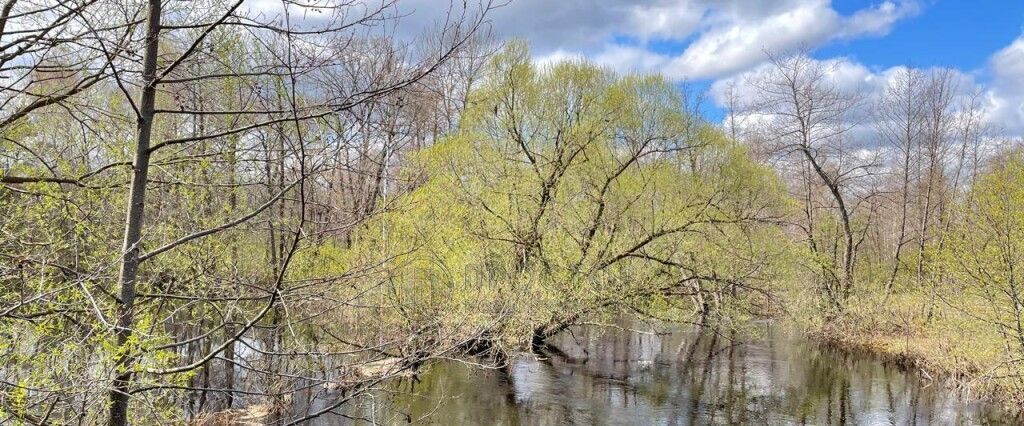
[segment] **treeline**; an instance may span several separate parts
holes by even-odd
[[[57,424],[165,424],[246,416],[270,423],[293,424],[337,408],[367,388],[451,348],[423,338],[417,328],[381,329],[375,317],[382,308],[366,296],[370,282],[359,279],[380,265],[354,264],[313,271],[307,267],[323,248],[345,248],[353,231],[368,218],[385,210],[399,184],[390,174],[408,151],[428,145],[453,129],[468,92],[492,47],[485,28],[490,2],[453,3],[436,26],[419,35],[395,36],[402,14],[392,2],[280,2],[57,1],[11,0],[0,6],[0,290],[0,423]],[[302,395],[325,394],[334,389],[317,412],[291,413],[289,401]]]
[[[240,2],[41,2],[17,0],[0,9],[0,234],[0,422],[114,424],[253,421],[291,425],[344,410],[347,402],[439,357],[469,357],[500,364],[510,352],[540,348],[560,330],[622,314],[736,329],[759,317],[790,319],[812,331],[929,344],[976,372],[993,361],[1001,384],[1015,384],[1024,342],[1017,295],[1024,187],[1020,154],[992,155],[995,138],[983,128],[977,99],[959,96],[949,75],[907,72],[877,104],[872,156],[851,149],[850,115],[864,102],[830,87],[826,72],[802,55],[775,60],[775,72],[757,85],[763,99],[730,113],[724,129],[703,119],[685,90],[655,75],[619,75],[581,61],[535,66],[524,44],[497,45],[485,32],[490,3],[454,4],[436,27],[413,39],[395,35],[402,16],[392,5],[338,2],[253,11]],[[970,348],[942,344],[953,331],[977,340]],[[769,117],[757,126],[731,126],[748,116]]]
[[[963,387],[997,394],[1015,404],[1023,404],[1024,336],[1021,293],[1024,210],[1021,140],[1006,136],[985,118],[984,91],[974,91],[950,70],[896,69],[888,76],[884,92],[876,96],[836,85],[830,65],[803,54],[771,59],[767,69],[752,80],[728,86],[726,127],[757,152],[763,163],[772,164],[786,183],[798,211],[785,227],[792,240],[803,247],[800,280],[788,285],[784,297],[789,315],[800,325],[828,339],[880,351],[923,368],[951,374]],[[735,96],[743,83],[754,95],[743,101]]]
[[[253,421],[290,425],[344,409],[346,402],[434,358],[473,355],[499,363],[511,351],[537,347],[563,329],[622,311],[704,323],[738,323],[778,311],[771,286],[782,276],[779,222],[788,209],[781,182],[737,145],[685,107],[687,99],[671,84],[655,76],[621,76],[581,62],[537,68],[521,43],[500,48],[482,31],[490,3],[452,9],[437,28],[407,44],[390,30],[401,19],[388,2],[371,9],[348,3],[314,6],[289,5],[276,13],[243,9],[241,3],[170,3],[154,0],[140,3],[90,2],[60,5],[18,1],[3,10],[3,88],[0,253],[0,412],[4,421],[35,423],[140,423]]]

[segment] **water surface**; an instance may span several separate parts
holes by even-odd
[[[538,354],[522,354],[514,358],[507,369],[482,369],[454,361],[437,363],[414,379],[394,384],[392,392],[381,392],[362,399],[343,416],[320,417],[313,424],[329,425],[348,424],[535,425],[569,425],[808,424],[894,424],[1013,424],[1012,420],[992,404],[968,400],[947,387],[864,354],[852,354],[834,350],[766,328],[761,337],[740,339],[735,336],[706,332],[687,327],[662,328],[660,333],[644,333],[608,327],[583,327],[556,337],[552,343],[558,349]]]

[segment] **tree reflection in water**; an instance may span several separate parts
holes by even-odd
[[[389,391],[361,399],[343,415],[319,418],[314,425],[371,424],[546,425],[637,424],[677,425],[696,424],[1010,424],[1009,416],[994,407],[980,402],[965,402],[957,392],[871,357],[828,349],[809,341],[766,330],[764,337],[739,340],[735,336],[678,327],[658,333],[642,333],[614,328],[581,327],[554,338],[553,349],[542,354],[524,354],[515,358],[506,370],[484,370],[455,361],[435,364],[416,379],[394,384]]]

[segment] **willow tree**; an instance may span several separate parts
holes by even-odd
[[[417,155],[407,177],[419,185],[389,212],[359,233],[355,248],[365,255],[370,247],[387,249],[379,255],[394,256],[394,266],[381,300],[401,307],[410,315],[394,321],[432,321],[439,337],[463,334],[477,335],[488,345],[538,345],[555,333],[611,312],[676,313],[688,320],[727,320],[769,306],[768,283],[779,271],[773,262],[785,245],[767,245],[779,236],[773,222],[786,208],[780,184],[768,170],[756,165],[716,130],[684,112],[681,91],[660,77],[651,75],[620,76],[584,62],[565,62],[543,68],[533,64],[524,45],[511,44],[493,60],[479,89],[472,93],[458,132]]]

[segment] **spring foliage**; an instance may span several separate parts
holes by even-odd
[[[414,321],[437,320],[442,329],[465,328],[518,345],[603,313],[627,310],[661,315],[671,312],[675,318],[733,320],[770,308],[769,282],[783,272],[777,266],[785,246],[776,244],[782,233],[770,223],[787,209],[781,186],[770,171],[750,161],[744,149],[731,143],[716,129],[683,112],[681,92],[658,76],[620,76],[583,62],[566,62],[544,68],[532,64],[525,46],[514,44],[493,59],[487,79],[471,98],[458,133],[417,154],[404,177],[418,186],[359,234],[354,252],[391,259],[388,298]]]

